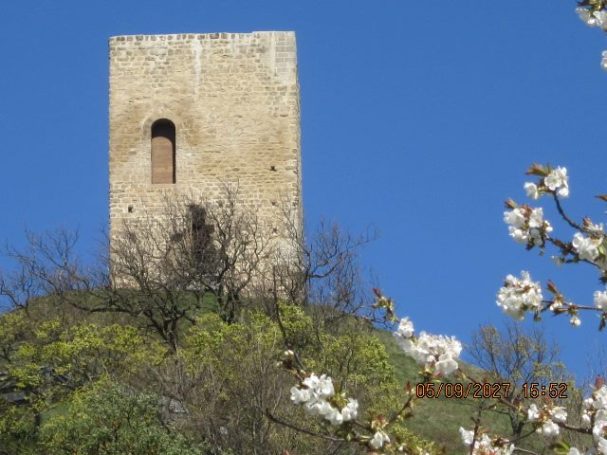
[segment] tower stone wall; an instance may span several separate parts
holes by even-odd
[[[161,214],[166,200],[184,195],[192,195],[211,201],[222,199],[226,184],[237,188],[238,204],[256,214],[269,235],[284,232],[285,207],[289,208],[291,223],[301,229],[302,216],[300,138],[300,109],[295,36],[293,32],[237,33],[116,36],[110,39],[109,168],[110,190],[110,238],[115,238],[124,223]],[[168,169],[152,170],[152,129],[156,122],[166,120],[174,125],[174,162],[171,166],[175,181],[167,183]]]

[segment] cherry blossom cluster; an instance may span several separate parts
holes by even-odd
[[[577,328],[581,323],[578,313],[578,306],[570,302],[566,302],[565,298],[551,281],[547,286],[548,291],[553,294],[553,300],[545,303],[550,303],[545,307],[541,287],[539,282],[533,282],[528,271],[522,271],[520,279],[510,274],[506,278],[503,287],[498,291],[496,303],[504,312],[515,319],[520,320],[524,319],[526,312],[531,312],[537,315],[547,308],[552,311],[555,315],[566,313],[570,314],[570,323]],[[607,292],[596,291],[595,294],[595,301],[598,301],[600,305],[607,304]]]
[[[506,277],[503,287],[499,290],[496,303],[505,312],[512,317],[517,319],[522,320],[527,311],[536,312],[541,311],[543,299],[542,290],[539,282],[533,282],[528,271],[522,271],[520,278],[510,275]]]
[[[591,428],[596,450],[596,452],[593,450],[586,452],[586,455],[592,455],[596,454],[607,455],[607,386],[603,384],[596,387],[591,397],[587,398],[583,403],[582,421],[586,426]],[[569,451],[567,455],[584,455],[584,453],[573,446]]]
[[[295,386],[291,388],[291,399],[294,404],[302,404],[307,413],[312,416],[322,416],[333,425],[338,426],[346,422],[352,421],[356,419],[358,415],[358,401],[349,397],[346,404],[340,410],[335,405],[335,392],[332,379],[324,374],[320,376],[313,374],[302,380],[300,386]],[[358,440],[375,450],[380,450],[391,443],[390,438],[385,429],[388,423],[383,417],[379,417],[371,422],[372,436],[362,437]]]
[[[571,242],[571,246],[574,253],[582,260],[588,261],[594,264],[601,269],[607,269],[607,258],[605,248],[605,243],[606,239],[603,224],[593,224],[589,218],[584,218],[582,225],[580,228],[582,232],[575,233]]]
[[[569,196],[569,190],[567,170],[565,167],[554,167],[535,164],[528,169],[527,175],[535,175],[541,178],[536,183],[530,182],[525,182],[524,187],[527,196],[534,200],[536,200],[544,194],[549,193],[556,194],[561,197],[565,198]]]
[[[378,450],[384,447],[384,445],[390,444],[390,439],[388,435],[382,430],[377,430],[369,441],[369,445],[372,449]]]
[[[605,455],[607,451],[607,386],[603,384],[599,387],[596,387],[591,397],[587,398],[583,403],[582,421],[587,427],[591,427],[594,440],[598,453]]]
[[[527,311],[537,314],[547,309],[551,311],[556,315],[567,313],[570,317],[570,323],[576,327],[582,325],[579,316],[579,306],[566,300],[565,296],[558,290],[555,284],[549,281],[546,289],[553,295],[552,300],[544,300],[539,282],[533,282],[528,271],[522,271],[521,278],[517,278],[512,275],[507,275],[504,285],[498,292],[496,303],[506,314],[521,321]],[[594,292],[593,304],[595,309],[607,315],[607,290]],[[585,309],[593,309],[592,307],[581,307]]]
[[[536,422],[537,424],[536,432],[546,437],[553,438],[560,434],[560,426],[556,423],[565,423],[567,418],[567,413],[564,407],[560,406],[547,406],[540,410],[534,402],[528,407],[527,417],[529,422]]]
[[[511,210],[504,212],[504,221],[508,226],[510,236],[519,243],[525,244],[530,248],[534,246],[543,247],[547,237],[553,229],[548,221],[543,219],[543,208],[533,208],[527,205],[518,206],[515,202],[510,200],[507,205]]]
[[[424,366],[425,371],[429,374],[444,376],[449,375],[458,369],[458,365],[457,361],[462,349],[461,343],[455,338],[442,335],[433,335],[422,331],[417,338],[414,334],[414,326],[410,319],[406,317],[401,320],[397,329],[394,334],[399,346],[419,364]]]
[[[506,205],[508,210],[504,212],[504,221],[508,226],[510,236],[516,241],[525,245],[530,249],[535,246],[543,247],[553,229],[550,223],[544,219],[543,209],[531,207],[525,204],[519,205],[512,200],[507,200]],[[567,171],[566,167],[554,167],[535,164],[528,169],[527,174],[538,176],[539,180],[535,182],[526,182],[524,186],[527,196],[535,201],[544,194],[552,194],[556,196],[569,197],[569,187]]]
[[[585,7],[581,6],[576,8],[576,12],[582,21],[591,27],[598,27],[607,30],[607,14],[605,10],[599,9],[591,6]]]
[[[575,251],[578,255],[580,259],[587,260],[592,262],[599,257],[599,252],[598,248],[601,243],[601,239],[593,238],[585,236],[581,233],[575,233],[572,241],[572,245]]]
[[[581,20],[590,27],[596,27],[602,29],[603,31],[607,31],[607,12],[605,9],[606,6],[604,0],[588,0],[579,2],[580,6],[576,7],[576,12]],[[601,65],[603,69],[607,70],[607,51],[603,51],[602,56]]]
[[[509,455],[514,454],[515,446],[506,439],[504,438],[491,438],[486,433],[476,434],[474,430],[467,430],[462,427],[459,430],[463,444],[468,447],[472,446],[471,455]]]
[[[331,399],[334,398],[335,392],[332,379],[324,374],[319,377],[313,373],[304,379],[299,386],[295,386],[291,388],[291,399],[294,404],[302,404],[305,410],[309,415],[316,416],[321,416],[327,420],[333,425],[340,425],[356,418],[358,414],[358,401],[349,397],[346,404],[340,410],[331,403]]]

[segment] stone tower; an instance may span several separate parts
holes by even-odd
[[[292,222],[301,229],[300,105],[294,32],[254,32],[250,33],[229,33],[119,36],[110,38],[109,168],[110,190],[110,239],[119,235],[122,223],[162,210],[164,198],[186,194],[201,194],[208,200],[220,199],[222,184],[237,184],[239,203],[255,212],[272,233],[281,232],[285,204],[291,208]]]

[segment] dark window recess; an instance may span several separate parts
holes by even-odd
[[[176,140],[175,125],[169,119],[159,119],[152,125],[151,136],[151,149],[152,181],[153,184],[170,184],[176,182],[175,168],[176,158],[176,147],[175,149]]]

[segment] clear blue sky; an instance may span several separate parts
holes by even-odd
[[[456,335],[465,341],[480,323],[501,324],[506,318],[495,305],[495,295],[505,274],[527,269],[538,279],[554,278],[573,299],[590,304],[593,291],[599,287],[595,273],[585,268],[561,271],[535,253],[528,253],[509,238],[502,220],[503,200],[510,196],[523,201],[523,172],[531,161],[556,163],[569,167],[571,196],[567,203],[575,216],[595,215],[596,221],[605,221],[605,205],[590,196],[607,191],[604,118],[607,105],[607,74],[599,69],[600,54],[607,40],[599,31],[587,28],[574,14],[575,2],[546,0],[496,2],[387,0],[381,1],[208,0],[141,1],[24,0],[3,3],[0,18],[0,135],[2,139],[0,197],[0,240],[19,241],[26,226],[37,231],[64,225],[81,229],[84,250],[93,250],[95,237],[108,220],[108,100],[107,38],[112,35],[194,32],[247,32],[257,30],[293,30],[297,33],[302,116],[305,216],[310,227],[322,217],[336,220],[355,232],[374,224],[382,237],[365,250],[365,263],[372,267],[385,291],[397,300],[400,315],[410,315],[419,329]],[[549,334],[559,338],[567,364],[583,377],[595,346],[607,343],[607,335],[596,332],[596,318],[586,315],[579,330],[570,329],[565,318],[543,322]],[[558,223],[554,231],[569,239],[572,233]]]

